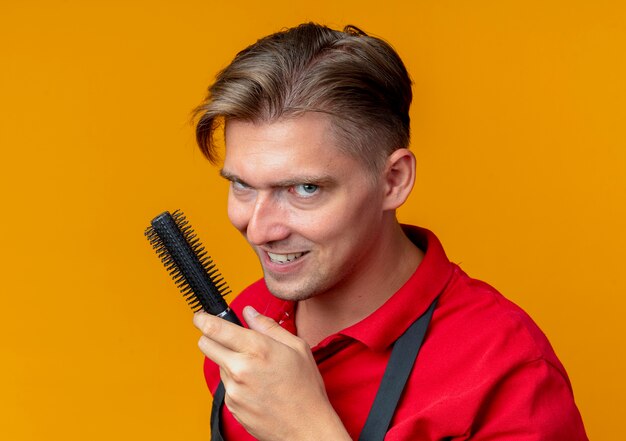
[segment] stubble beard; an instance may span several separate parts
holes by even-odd
[[[298,302],[299,301],[306,300],[323,295],[342,285],[345,280],[350,277],[354,270],[354,265],[345,265],[340,268],[334,268],[334,271],[329,268],[323,268],[308,261],[306,265],[311,265],[313,269],[304,271],[294,277],[293,275],[274,274],[262,265],[266,285],[271,294],[281,300]]]
[[[309,299],[327,291],[332,285],[330,274],[324,274],[320,267],[312,262],[307,262],[307,266],[312,267],[312,269],[306,268],[300,270],[298,274],[276,274],[267,270],[263,262],[262,251],[254,247],[263,271],[265,284],[268,289],[273,296],[281,300],[296,302]]]
[[[274,275],[263,268],[266,286],[272,295],[279,299],[287,301],[300,301],[309,299],[325,292],[328,288],[327,284],[324,279],[323,275],[318,272],[299,277],[300,280],[289,280],[290,276],[284,277]]]

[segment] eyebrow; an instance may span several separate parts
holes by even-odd
[[[325,174],[321,174],[319,175],[304,175],[276,181],[269,184],[269,187],[276,188],[281,188],[302,184],[311,184],[323,186],[331,186],[336,184],[336,179],[329,175]],[[229,172],[221,168],[220,173],[222,177],[232,182],[238,182],[250,187],[246,182],[235,174]]]
[[[227,171],[222,168],[221,170],[220,168],[220,176],[230,181],[239,182],[244,182],[237,176]]]

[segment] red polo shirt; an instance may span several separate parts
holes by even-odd
[[[312,349],[332,404],[353,439],[358,439],[375,396],[394,342],[428,307],[435,297],[440,297],[424,342],[389,429],[386,440],[493,440],[532,441],[539,440],[587,440],[579,412],[575,405],[569,378],[543,333],[523,311],[485,283],[470,278],[456,265],[448,260],[440,243],[433,233],[416,227],[404,227],[408,236],[425,254],[424,259],[409,280],[381,307],[365,319],[327,338]],[[244,305],[252,305],[261,313],[273,318],[289,331],[296,333],[294,321],[295,304],[274,298],[261,279],[243,291],[231,306],[240,317]],[[226,440],[254,440],[223,406],[222,432]],[[206,358],[204,371],[208,386],[213,394],[219,382],[219,368]]]

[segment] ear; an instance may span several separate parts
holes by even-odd
[[[394,210],[401,206],[407,199],[413,187],[415,180],[415,157],[412,152],[405,148],[402,148],[395,151],[388,157],[383,175],[383,184],[385,189],[384,198],[384,210]]]

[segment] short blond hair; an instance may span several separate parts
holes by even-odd
[[[411,81],[402,60],[389,44],[378,38],[369,36],[354,26],[346,26],[342,32],[321,25],[308,23],[264,37],[237,54],[233,61],[217,75],[216,80],[209,88],[207,98],[194,112],[197,118],[196,133],[197,143],[206,157],[215,164],[218,159],[213,135],[220,123],[235,119],[253,122],[270,122],[301,115],[307,112],[321,112],[329,115],[336,140],[343,150],[358,157],[374,170],[380,170],[388,155],[396,149],[409,147],[410,125],[409,110],[412,98]]]

